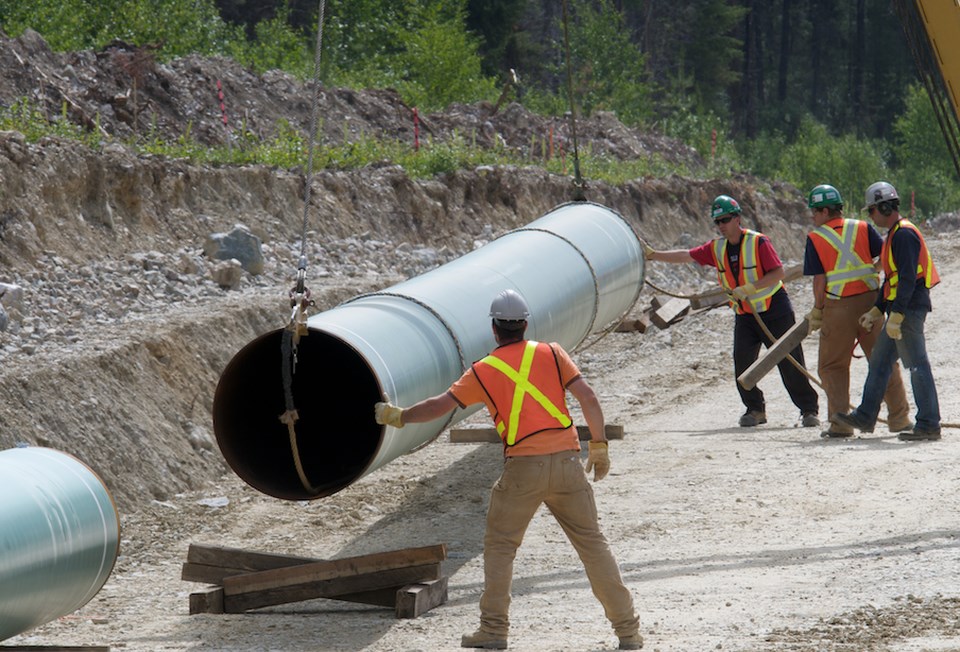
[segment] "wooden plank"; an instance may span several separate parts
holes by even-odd
[[[655,311],[651,316],[651,320],[658,328],[663,329],[667,328],[673,322],[688,312],[691,306],[690,301],[686,299],[676,298],[671,298],[667,303]]]
[[[288,555],[258,552],[242,549],[200,544],[190,544],[187,555],[187,562],[190,563],[229,568],[245,569],[251,571],[266,570],[320,561],[316,558],[303,557]]]
[[[249,569],[229,568],[218,566],[211,566],[199,564],[184,563],[181,570],[181,580],[185,581],[211,584],[222,585],[224,578],[232,576],[245,574],[251,572]]]
[[[442,544],[384,552],[333,560],[324,560],[288,567],[254,572],[224,579],[225,594],[229,596],[248,592],[314,583],[344,577],[356,576],[381,571],[440,562],[446,558],[446,546]],[[368,588],[382,588],[389,585],[381,585]]]
[[[632,319],[625,319],[615,328],[616,332],[635,332],[644,333],[650,327],[650,315],[648,311],[644,311],[638,318]]]
[[[45,645],[12,646],[0,645],[0,652],[110,652],[110,646],[67,646]]]
[[[450,430],[450,443],[501,443],[501,439],[495,428],[467,428]],[[605,424],[604,430],[606,438],[612,440],[622,440],[624,436],[623,425]],[[588,426],[577,426],[578,437],[582,442],[591,438]]]
[[[215,586],[196,592],[190,594],[189,599],[189,614],[192,615],[208,613],[215,614],[220,614],[224,613],[223,588],[219,586]]]
[[[245,590],[241,592],[232,592],[229,583],[243,579],[248,576],[240,576],[226,579],[224,590],[224,613],[240,613],[253,609],[319,598],[331,598],[347,594],[363,592],[438,579],[441,577],[440,562],[416,566],[410,566],[319,580],[315,579],[279,586]],[[269,573],[275,571],[263,571]]]
[[[722,287],[717,286],[702,293],[692,295],[689,299],[693,310],[717,306],[728,302],[728,297],[725,291]],[[784,283],[803,277],[803,268],[802,264],[798,264],[784,269]]]
[[[737,378],[740,385],[749,390],[756,386],[758,382],[782,360],[787,357],[790,353],[809,333],[809,321],[804,317],[793,326],[779,339],[764,352],[758,358],[754,363]]]
[[[448,597],[447,577],[443,577],[437,580],[406,586],[399,590],[396,595],[396,618],[415,618],[436,606],[445,603]]]

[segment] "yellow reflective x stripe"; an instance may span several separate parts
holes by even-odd
[[[568,427],[572,422],[534,385],[528,380],[538,342],[532,341],[527,342],[520,365],[520,369],[516,370],[498,357],[491,355],[481,360],[502,373],[515,383],[515,388],[507,427],[501,422],[497,424],[498,432],[502,437],[505,427],[507,431],[506,441],[508,445],[513,445],[516,440],[522,403],[527,393],[564,427]]]

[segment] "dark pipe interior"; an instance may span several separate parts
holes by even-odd
[[[337,492],[358,479],[375,456],[381,442],[383,429],[373,421],[373,406],[381,394],[374,373],[357,352],[336,337],[315,330],[300,338],[293,382],[294,404],[299,416],[296,426],[297,445],[306,477],[318,492],[312,493],[303,486],[296,469],[287,426],[278,420],[285,409],[282,367],[282,329],[260,336],[236,354],[222,374],[215,395],[213,409],[214,429],[219,446],[229,466],[246,482],[263,493],[282,499],[303,500],[324,497]]]

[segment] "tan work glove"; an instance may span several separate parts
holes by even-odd
[[[644,241],[640,240],[643,248],[645,260],[651,260],[655,251],[651,246]]]
[[[591,440],[588,444],[589,453],[585,467],[585,471],[588,475],[592,469],[594,472],[594,482],[601,480],[606,476],[610,468],[610,462],[608,452],[608,442],[595,441]]]
[[[823,310],[818,308],[814,307],[807,314],[805,318],[807,319],[809,326],[809,332],[813,332],[821,328],[822,324]]]
[[[875,306],[871,308],[869,312],[863,314],[858,320],[860,327],[869,332],[871,332],[875,324],[883,319],[883,313]]]
[[[398,428],[402,428],[404,424],[402,419],[403,409],[387,402],[379,402],[375,404],[375,419],[378,424],[383,425],[389,425]]]
[[[901,325],[904,319],[904,314],[897,312],[891,312],[886,323],[886,333],[891,339],[900,340],[902,336],[901,329]]]
[[[732,290],[732,296],[739,301],[743,301],[757,292],[757,288],[752,283],[748,282],[743,285],[736,287]]]

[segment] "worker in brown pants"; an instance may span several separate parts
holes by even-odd
[[[594,471],[594,482],[603,478],[610,468],[602,409],[595,394],[565,350],[558,343],[541,343],[524,339],[529,310],[521,294],[506,289],[492,301],[490,314],[497,347],[486,357],[472,365],[447,391],[404,409],[383,401],[375,406],[376,423],[396,427],[439,419],[457,408],[484,402],[503,441],[505,461],[503,471],[491,493],[484,540],[484,590],[480,600],[480,629],[461,638],[462,648],[507,649],[513,562],[528,525],[541,505],[546,505],[578,553],[591,586],[619,640],[619,650],[635,650],[644,646],[632,597],[623,582],[618,565],[599,526],[594,494],[585,472]],[[591,435],[586,471],[581,465],[579,437],[570,417],[565,398],[567,390],[578,400]]]
[[[853,351],[858,341],[868,359],[881,329],[865,330],[859,323],[860,316],[869,311],[876,301],[879,284],[879,276],[873,261],[881,254],[883,238],[868,222],[843,217],[843,199],[835,187],[825,184],[816,186],[809,194],[808,202],[815,228],[808,234],[804,262],[804,274],[813,276],[814,308],[806,315],[812,331],[820,329],[820,340],[818,372],[827,396],[828,416],[849,411],[850,365]],[[895,363],[883,397],[888,409],[888,426],[891,433],[913,429],[909,407],[899,367]],[[853,436],[853,428],[832,422],[829,428],[820,433],[822,438],[844,438]]]

